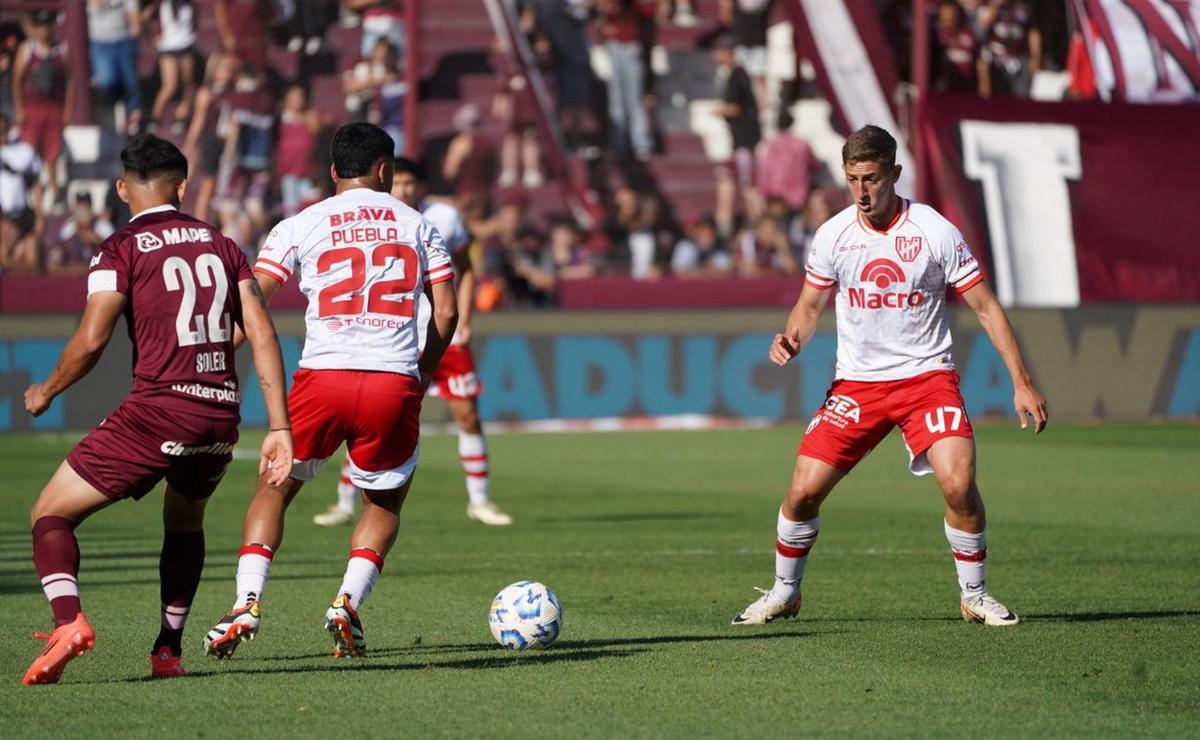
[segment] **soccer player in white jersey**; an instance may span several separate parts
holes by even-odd
[[[458,210],[447,200],[430,197],[421,198],[424,179],[420,164],[406,158],[397,158],[391,194],[406,204],[417,208],[420,203],[423,214],[439,232],[452,261],[456,276],[459,319],[457,330],[435,373],[429,393],[443,398],[458,428],[458,444],[460,460],[464,470],[468,498],[467,517],[485,524],[495,526],[511,525],[512,517],[497,506],[489,497],[489,461],[486,440],[478,412],[478,397],[482,392],[469,343],[476,279],[468,251],[470,236]],[[312,520],[320,526],[342,526],[353,522],[359,494],[349,475],[349,461],[347,457],[337,489],[337,502]],[[427,318],[429,307],[423,300],[418,310]],[[420,320],[417,326],[423,330],[427,320]]]
[[[867,126],[850,135],[843,148],[843,169],[854,203],[820,227],[812,245],[805,284],[782,333],[775,335],[769,351],[770,360],[781,367],[797,355],[812,337],[830,294],[836,291],[837,357],[836,376],[825,402],[810,422],[799,449],[790,487],[777,516],[775,585],[733,619],[733,624],[760,624],[796,615],[801,605],[801,583],[806,561],[820,530],[819,506],[840,480],[896,426],[900,427],[910,455],[910,471],[918,476],[933,473],[945,498],[944,531],[951,548],[961,592],[960,609],[965,620],[995,626],[1016,625],[1019,617],[991,596],[985,586],[984,570],[987,551],[984,506],[976,484],[974,439],[953,364],[946,298],[946,286],[952,286],[977,316],[1010,373],[1015,392],[1014,407],[1024,429],[1030,416],[1038,434],[1047,422],[1046,402],[1033,385],[1007,317],[981,274],[979,265],[957,229],[931,207],[899,197],[894,188],[902,168],[895,164],[896,142],[883,128]]]
[[[322,464],[345,442],[349,450],[351,480],[365,495],[364,512],[351,536],[349,560],[342,583],[326,615],[325,627],[333,635],[335,656],[362,655],[366,648],[358,613],[375,583],[397,534],[399,514],[418,462],[419,416],[422,398],[458,321],[450,259],[429,220],[391,196],[393,140],[380,128],[363,122],[340,127],[331,144],[335,195],[281,222],[270,234],[255,264],[256,278],[268,298],[296,272],[307,300],[305,345],[289,398],[296,461],[289,478],[277,486],[261,477],[246,515],[237,573],[237,601],[206,637],[204,651],[220,658],[231,655],[240,641],[254,637],[260,624],[262,599],[273,555],[282,541],[285,509],[304,483],[316,477]],[[417,303],[423,293],[433,307],[423,354],[419,349]]]

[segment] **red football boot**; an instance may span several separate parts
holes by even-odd
[[[57,683],[68,663],[85,652],[93,648],[95,640],[94,630],[81,611],[73,622],[56,628],[51,634],[36,633],[35,638],[47,640],[47,644],[40,656],[32,662],[21,682],[25,685]]]

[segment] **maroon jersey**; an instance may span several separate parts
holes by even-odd
[[[87,292],[115,291],[126,295],[125,319],[133,347],[133,385],[129,399],[146,400],[163,409],[207,416],[239,417],[240,394],[234,361],[233,332],[235,323],[241,323],[240,281],[253,279],[251,269],[239,248],[215,228],[195,218],[167,206],[144,211],[102,243],[92,261]]]

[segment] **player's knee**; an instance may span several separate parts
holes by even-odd
[[[940,482],[947,505],[955,511],[968,512],[973,510],[978,497],[972,472],[969,468],[964,468],[952,471],[943,477]]]
[[[814,515],[824,497],[825,493],[815,482],[802,477],[798,476],[793,478],[787,497],[786,505],[791,512],[810,513]]]

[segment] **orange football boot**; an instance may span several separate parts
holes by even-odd
[[[47,644],[40,656],[32,662],[21,682],[25,685],[57,683],[69,662],[94,647],[95,635],[93,628],[81,611],[72,623],[57,627],[51,634],[35,633],[36,638],[46,640]]]

